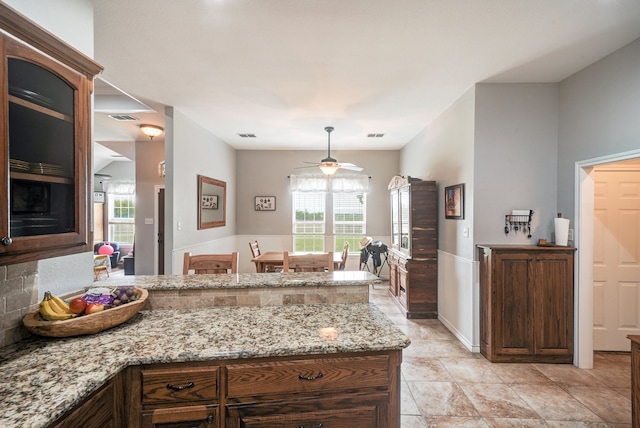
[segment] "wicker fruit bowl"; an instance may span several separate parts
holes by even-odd
[[[24,326],[32,333],[37,335],[51,337],[67,337],[91,334],[97,333],[123,323],[131,318],[141,310],[146,302],[148,295],[148,290],[136,287],[135,290],[137,299],[125,304],[92,314],[79,316],[65,320],[51,321],[44,320],[38,311],[32,312],[24,316],[23,321]],[[69,297],[69,299],[82,296],[82,295]]]

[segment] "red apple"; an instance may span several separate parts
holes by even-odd
[[[70,311],[76,314],[80,314],[84,312],[87,306],[87,304],[86,300],[80,297],[76,298],[75,298],[70,301],[69,306]]]
[[[100,303],[95,302],[90,304],[86,306],[85,313],[87,314],[91,314],[99,312],[104,310],[104,305]]]

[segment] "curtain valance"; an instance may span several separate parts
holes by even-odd
[[[290,192],[329,192],[333,193],[352,192],[361,192],[366,193],[369,189],[369,177],[364,174],[351,174],[347,175],[332,176],[320,175],[290,175]]]
[[[106,193],[113,194],[127,195],[131,195],[135,194],[135,182],[126,180],[117,180],[113,181],[109,180],[105,180],[103,183],[103,189]]]

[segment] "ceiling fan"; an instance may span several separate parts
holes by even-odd
[[[333,175],[339,168],[343,169],[355,171],[361,171],[364,169],[352,163],[339,163],[336,159],[331,157],[330,150],[330,135],[334,128],[329,126],[324,128],[328,135],[328,153],[326,158],[322,159],[320,163],[314,162],[303,162],[306,163],[310,163],[318,166],[322,172],[326,175]]]

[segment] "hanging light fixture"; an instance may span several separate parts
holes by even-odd
[[[162,134],[163,130],[164,129],[160,127],[155,125],[144,124],[146,125],[140,125],[140,128],[142,132],[146,135],[152,140],[153,140],[153,138],[158,136]]]
[[[325,130],[328,134],[328,151],[327,158],[323,159],[319,165],[319,169],[326,175],[333,175],[340,167],[340,166],[336,159],[332,158],[330,155],[330,133],[335,129],[332,127],[325,127]]]

